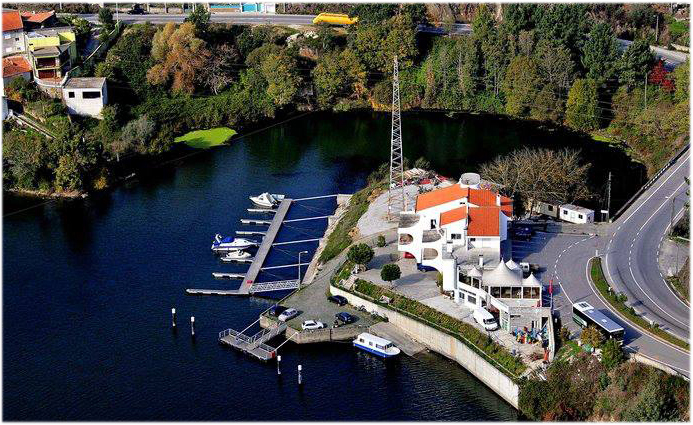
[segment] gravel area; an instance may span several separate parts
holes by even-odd
[[[392,229],[397,228],[397,221],[387,221],[387,208],[388,192],[386,191],[372,201],[367,211],[359,218],[357,225],[360,236],[366,236]],[[413,209],[418,191],[418,186],[414,185],[409,185],[404,188],[409,208]]]

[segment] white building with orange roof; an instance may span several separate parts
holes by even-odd
[[[547,311],[532,310],[541,307],[542,286],[534,276],[523,278],[522,272],[512,260],[505,263],[504,247],[509,245],[507,228],[513,213],[513,200],[490,189],[481,189],[479,174],[465,173],[457,184],[418,195],[414,210],[401,212],[398,230],[398,250],[410,254],[420,266],[433,268],[443,275],[443,291],[453,294],[455,301],[471,308],[483,307],[500,311],[500,327],[509,331],[512,326],[543,325]],[[518,308],[525,312],[531,310],[532,314],[519,313]]]

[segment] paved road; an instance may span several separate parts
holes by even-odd
[[[315,15],[298,15],[276,14],[250,13],[225,13],[221,14],[211,14],[210,22],[221,23],[250,24],[267,24],[290,25],[310,25]],[[130,15],[126,13],[118,13],[118,19],[126,23],[138,23],[149,22],[157,24],[171,22],[178,23],[182,23],[187,15],[185,14],[156,14]],[[80,14],[79,17],[83,18],[92,23],[98,23],[98,15],[94,14]]]
[[[539,264],[545,268],[538,278],[546,285],[553,279],[554,289],[554,309],[559,312],[563,324],[576,332],[577,326],[572,324],[572,303],[586,301],[624,327],[626,333],[624,341],[626,348],[671,367],[686,375],[689,375],[689,353],[674,346],[666,344],[633,326],[621,317],[601,300],[596,291],[591,285],[588,276],[588,263],[598,250],[602,253],[607,242],[605,236],[570,235],[538,232],[530,241],[513,241],[512,256],[516,262],[527,261]],[[598,232],[608,234],[610,226],[606,225]]]
[[[653,52],[658,59],[662,59],[665,63],[665,67],[671,69],[686,61],[688,57],[687,53],[675,51],[671,51],[663,48],[654,46],[650,46],[651,51]],[[627,40],[617,39],[618,44],[621,51],[625,51],[632,42]]]
[[[658,261],[661,242],[668,232],[672,217],[679,218],[685,211],[685,203],[688,199],[686,192],[688,186],[683,179],[689,175],[689,165],[690,151],[688,151],[627,209],[612,225],[612,230],[605,255],[606,275],[612,286],[625,293],[636,310],[649,320],[653,320],[663,328],[688,341],[690,332],[689,307],[678,298],[667,284],[660,270]]]

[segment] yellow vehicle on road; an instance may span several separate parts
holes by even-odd
[[[329,24],[340,25],[350,25],[354,24],[358,22],[358,17],[350,18],[345,14],[325,13],[321,13],[313,19],[313,24],[325,23]]]

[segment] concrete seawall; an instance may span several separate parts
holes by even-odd
[[[368,311],[375,311],[387,317],[389,322],[395,325],[410,337],[426,346],[430,349],[455,361],[462,366],[509,403],[517,409],[519,396],[519,386],[511,379],[456,338],[402,314],[376,304],[333,286],[330,286],[330,290],[333,295],[340,295],[345,297],[351,305],[358,306],[364,305]]]

